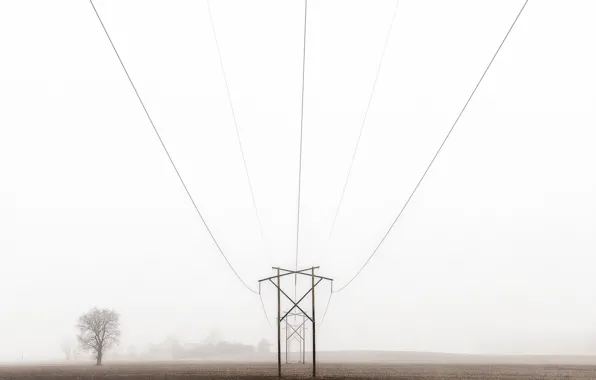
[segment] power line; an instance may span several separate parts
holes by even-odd
[[[331,239],[338,216],[341,208],[346,190],[351,174],[353,166],[366,121],[373,97],[386,52],[394,22],[396,18],[398,8],[400,4],[400,0],[397,0],[395,6],[393,15],[386,38],[384,46],[378,66],[373,84],[368,101],[364,114],[359,133],[354,150],[348,172],[344,184],[340,198],[333,221],[331,229],[327,240]]]
[[[247,289],[256,294],[258,293],[245,283],[234,268],[215,238],[198,208],[183,179],[177,168],[158,131],[133,82],[116,48],[99,14],[92,0],[90,0],[91,5],[117,57],[134,91],[144,111],[166,154],[193,206],[200,218],[213,241],[230,268],[238,279]]]
[[[258,224],[263,245],[265,248],[265,240],[264,233],[252,185],[241,139],[234,108],[230,93],[227,77],[225,70],[214,23],[210,5],[210,0],[207,0],[207,5],[210,22],[219,59],[222,74],[224,81],[229,104],[241,154],[247,179]],[[267,260],[272,267],[271,261],[269,256],[267,256]]]
[[[260,282],[259,284],[259,296],[263,312],[269,326],[270,327],[272,327],[268,316],[266,310],[262,296],[261,292],[260,291]]]
[[[306,53],[307,22],[307,10],[308,0],[304,0],[304,22],[303,45],[302,75],[301,103],[300,126],[300,138],[299,159],[298,182],[297,216],[296,235],[296,247],[295,270],[298,271],[299,238],[300,228],[300,214],[301,192],[301,182],[302,160],[303,127],[304,115],[304,103],[305,75]],[[295,274],[295,297],[296,299],[297,278],[297,274]]]
[[[320,322],[319,323],[319,328],[320,328],[325,319],[327,312],[329,308],[330,302],[333,295],[333,291],[332,291],[329,296],[325,310],[322,318]]]
[[[492,64],[508,37],[529,0],[525,0],[523,5],[514,20],[490,61],[459,114],[432,159],[403,206],[395,219],[379,243],[364,264],[350,280],[342,287],[335,292],[338,292],[344,289],[353,282],[367,265],[378,250],[396,223],[399,219],[428,172],[434,162],[457,124],[466,108],[471,100],[482,81]]]

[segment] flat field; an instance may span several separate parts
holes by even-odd
[[[81,365],[24,365],[0,366],[0,379],[20,380],[24,379],[87,380],[157,380],[166,379],[171,380],[194,379],[277,379],[277,370],[275,364],[253,363],[248,364],[234,363],[206,363],[138,362],[130,363],[107,364],[97,367],[89,364]],[[368,363],[364,364],[350,363],[322,363],[318,365],[317,378],[324,379],[446,379],[460,380],[467,379],[525,379],[596,379],[596,366],[582,365],[468,364],[440,364]],[[310,378],[311,366],[295,364],[284,365],[283,376],[289,379],[301,379]]]

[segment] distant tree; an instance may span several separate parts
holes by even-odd
[[[136,347],[132,345],[130,345],[127,349],[127,357],[132,359],[133,358],[137,358],[138,355]]]
[[[217,343],[222,341],[222,337],[220,331],[216,328],[211,328],[208,335],[205,339],[204,342],[207,344],[217,344]]]
[[[66,360],[71,360],[72,358],[72,348],[70,342],[66,340],[63,340],[61,344],[60,348],[62,352],[65,356]]]
[[[257,346],[257,351],[261,353],[269,353],[270,351],[270,349],[271,343],[270,343],[265,339],[261,339]]]
[[[120,335],[119,314],[112,310],[94,308],[79,317],[77,325],[79,332],[77,336],[79,344],[82,350],[92,352],[96,358],[96,365],[101,365],[104,352],[113,345],[118,343]]]
[[[66,360],[76,360],[79,352],[78,351],[77,344],[76,340],[64,337],[60,345],[60,349],[62,353],[63,353]]]

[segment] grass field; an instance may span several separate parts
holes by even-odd
[[[189,379],[255,379],[278,378],[275,364],[253,363],[249,364],[233,363],[142,363],[131,363],[109,364],[98,367],[91,365],[48,365],[28,366],[24,365],[0,366],[0,379],[20,380],[25,379],[38,379],[73,380],[77,379],[94,380],[124,379],[128,380]],[[517,364],[513,365],[501,364],[411,364],[371,363],[363,364],[322,363],[318,365],[317,378],[328,379],[450,379],[458,380],[469,379],[596,379],[596,366],[578,365],[529,365]],[[291,364],[284,366],[283,373],[285,378],[297,379],[310,378],[311,366],[307,365]]]

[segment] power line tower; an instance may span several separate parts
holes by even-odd
[[[289,364],[288,356],[291,347],[291,343],[295,341],[299,342],[299,363],[305,364],[306,360],[306,326],[307,316],[300,312],[292,312],[294,313],[289,313],[285,319],[286,324],[285,328],[286,342],[286,364]],[[290,323],[288,317],[294,317],[294,323]],[[297,317],[299,321],[295,321]]]
[[[312,373],[312,377],[316,377],[316,333],[315,310],[315,288],[321,281],[326,280],[332,284],[333,279],[321,276],[315,274],[315,270],[319,269],[319,266],[296,270],[290,270],[277,267],[272,268],[277,271],[276,275],[259,280],[259,288],[262,282],[267,281],[271,282],[277,289],[277,313],[278,357],[278,376],[281,377],[281,323],[288,318],[294,309],[298,309],[305,318],[311,322],[312,326],[312,352],[313,358]],[[297,276],[299,275],[306,276],[311,278],[311,287],[296,301],[289,296],[283,290],[281,284],[280,278],[292,275]],[[311,293],[312,306],[310,316],[299,304]],[[281,312],[281,298],[282,294],[293,305],[282,317]],[[305,358],[304,349],[303,356]]]

